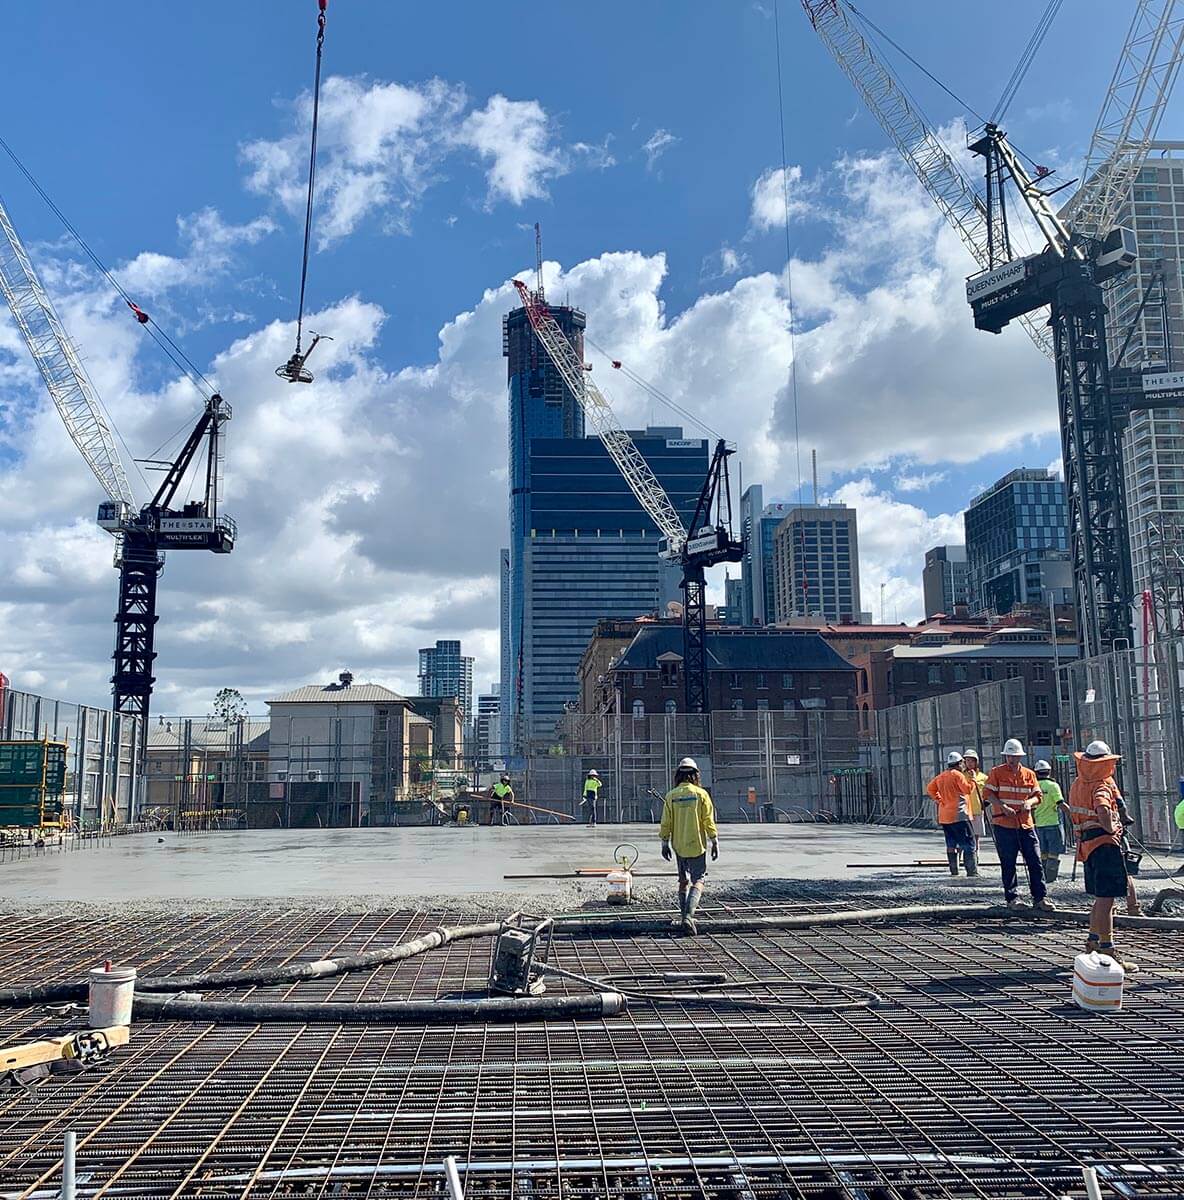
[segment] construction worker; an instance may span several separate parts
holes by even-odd
[[[1042,797],[1035,773],[1020,762],[1027,755],[1019,739],[1009,738],[1002,747],[1004,762],[992,769],[983,788],[984,798],[990,806],[990,817],[994,839],[1000,862],[1006,903],[1009,908],[1019,907],[1016,863],[1022,853],[1027,871],[1033,907],[1041,911],[1054,911],[1055,907],[1047,898],[1038,840],[1035,834],[1033,812]]]
[[[969,798],[970,820],[975,839],[976,859],[979,851],[979,842],[986,832],[984,811],[985,807],[984,802],[983,789],[987,781],[987,775],[981,771],[978,752],[973,749],[966,749],[963,753],[963,769],[967,777],[974,785],[974,789]]]
[[[927,793],[938,803],[937,819],[943,830],[950,872],[955,877],[959,875],[958,860],[961,853],[967,876],[974,876],[978,874],[974,836],[970,821],[969,801],[976,787],[963,771],[963,754],[952,750],[947,756],[946,769],[929,782]]]
[[[508,774],[503,773],[490,789],[490,808],[489,825],[502,824],[507,805],[512,805],[516,799]]]
[[[602,784],[598,772],[594,769],[588,769],[583,784],[583,794],[581,805],[587,810],[586,819],[586,824],[591,827],[596,826],[597,818],[598,797]]]
[[[1033,813],[1034,824],[1040,850],[1044,881],[1049,884],[1057,879],[1059,872],[1059,860],[1065,849],[1061,820],[1061,808],[1064,804],[1064,798],[1058,783],[1051,778],[1052,770],[1051,764],[1045,760],[1038,760],[1034,766],[1041,797]]]
[[[676,856],[678,866],[680,917],[673,923],[692,935],[696,933],[695,913],[700,902],[707,868],[706,856],[709,842],[712,861],[718,860],[719,847],[712,800],[708,792],[701,786],[699,769],[694,759],[687,757],[681,760],[675,772],[674,786],[664,797],[660,831],[662,857],[667,861]]]
[[[1105,741],[1095,740],[1082,752],[1075,753],[1077,775],[1070,789],[1069,811],[1077,836],[1077,860],[1083,863],[1085,891],[1094,897],[1086,948],[1109,955],[1122,963],[1113,943],[1113,909],[1115,900],[1127,896],[1128,875],[1121,847],[1122,825],[1118,810],[1118,789],[1113,775],[1121,756],[1113,754]],[[1122,962],[1127,970],[1137,969],[1137,963]]]

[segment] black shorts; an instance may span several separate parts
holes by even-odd
[[[707,872],[707,856],[705,852],[697,856],[687,857],[676,855],[680,885],[686,883],[689,877],[690,884],[697,884],[704,878]]]
[[[1096,898],[1122,898],[1127,896],[1127,872],[1123,855],[1119,847],[1111,843],[1107,843],[1094,849],[1084,863],[1084,877],[1085,891]]]
[[[960,851],[972,852],[975,848],[975,843],[973,829],[969,820],[962,820],[954,822],[945,823],[941,826],[944,834],[946,849],[951,852]]]

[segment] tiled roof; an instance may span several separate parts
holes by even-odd
[[[708,630],[706,648],[709,669],[738,670],[779,670],[846,671],[854,669],[814,630]],[[642,626],[615,666],[627,670],[656,670],[660,656],[672,653],[683,655],[683,632],[680,625],[656,625]]]
[[[315,703],[323,704],[405,702],[406,698],[381,685],[371,684],[352,684],[347,687],[332,684],[328,685],[308,685],[272,698],[265,702],[270,705],[279,704]]]
[[[189,738],[190,746],[201,749],[230,749],[237,745],[237,734],[233,727],[215,718],[207,719],[190,719]],[[186,733],[184,726],[186,718],[166,718],[163,724],[157,723],[149,727],[147,741],[149,751],[179,750],[184,746]],[[266,741],[270,728],[269,720],[249,719],[243,722],[242,744],[250,749],[266,749]],[[258,739],[263,739],[263,743],[258,745]]]

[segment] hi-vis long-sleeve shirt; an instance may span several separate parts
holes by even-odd
[[[662,841],[670,841],[675,853],[682,858],[696,857],[705,853],[708,842],[717,838],[713,804],[708,791],[694,784],[682,783],[670,790],[665,796],[660,829]]]

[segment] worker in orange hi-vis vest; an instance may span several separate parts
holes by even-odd
[[[1009,908],[1019,908],[1017,870],[1017,858],[1022,854],[1027,871],[1033,907],[1040,911],[1055,911],[1055,906],[1048,900],[1033,813],[1042,796],[1037,775],[1021,763],[1026,753],[1019,739],[1010,738],[1002,746],[1004,762],[991,770],[983,789],[984,799],[990,806],[991,826],[1000,862],[1006,903]]]
[[[1120,798],[1114,775],[1120,756],[1112,753],[1107,743],[1096,739],[1088,745],[1084,753],[1076,753],[1077,775],[1070,789],[1069,810],[1077,836],[1077,859],[1084,864],[1085,892],[1094,897],[1086,948],[1115,958],[1128,970],[1137,970],[1137,964],[1123,961],[1116,952],[1113,941],[1113,909],[1115,900],[1127,896],[1128,880],[1125,859],[1121,846],[1123,829],[1118,807]]]
[[[976,787],[962,770],[963,758],[959,752],[952,751],[947,755],[946,769],[930,781],[926,791],[937,804],[937,819],[943,830],[951,876],[958,877],[958,859],[961,852],[967,876],[978,875],[975,841],[970,820],[970,800]]]

